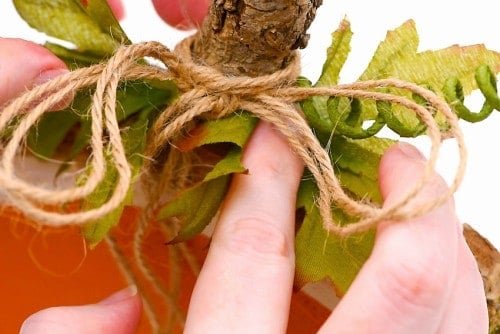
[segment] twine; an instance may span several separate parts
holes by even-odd
[[[295,53],[288,67],[273,74],[259,77],[229,77],[209,67],[195,64],[191,56],[191,47],[194,37],[181,41],[174,53],[157,41],[121,47],[107,63],[76,70],[32,89],[10,103],[0,114],[0,133],[16,121],[11,137],[4,147],[0,162],[0,185],[8,195],[13,205],[32,218],[46,225],[59,226],[84,223],[97,220],[118,207],[125,198],[131,182],[131,169],[127,160],[116,115],[116,92],[120,81],[145,79],[174,80],[181,93],[180,97],[162,113],[154,125],[147,155],[154,160],[159,151],[175,139],[191,121],[202,116],[214,119],[228,116],[238,110],[244,110],[272,124],[287,140],[291,148],[303,161],[314,177],[319,189],[317,202],[325,229],[340,236],[346,236],[372,229],[382,220],[401,221],[418,217],[444,204],[456,191],[464,176],[467,155],[463,135],[458,125],[458,118],[445,101],[433,92],[417,85],[396,79],[373,80],[327,87],[299,88],[294,85],[300,72],[299,54]],[[314,96],[333,96],[366,99],[398,104],[414,111],[428,128],[427,132],[432,144],[424,175],[414,188],[394,204],[380,208],[353,199],[346,194],[335,174],[330,158],[294,104]],[[47,189],[20,179],[14,172],[14,158],[29,130],[44,114],[79,90],[96,85],[91,107],[90,174],[83,185],[61,190]],[[424,204],[411,203],[433,175],[442,139],[454,136],[459,149],[460,161],[454,180],[448,192]],[[100,207],[87,211],[68,213],[45,210],[44,207],[64,204],[83,199],[94,191],[103,178],[109,163],[117,170],[118,177],[116,186],[108,201]],[[428,102],[428,109],[407,98],[372,90],[389,87],[404,89],[421,96]],[[331,209],[334,204],[348,214],[359,219],[357,223],[341,226],[332,221]],[[432,111],[440,112],[445,116],[450,128],[446,135],[440,132]],[[139,63],[143,57],[151,57],[165,64],[165,69]],[[111,162],[105,162],[105,151],[111,155]]]

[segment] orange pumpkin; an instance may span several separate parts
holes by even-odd
[[[0,283],[0,292],[3,297],[2,309],[0,313],[0,333],[17,333],[24,319],[38,310],[52,306],[94,303],[114,292],[125,287],[127,283],[108,245],[104,242],[89,250],[77,227],[70,227],[61,229],[37,228],[13,209],[3,207],[0,216],[3,222],[0,226],[0,267],[3,268]],[[159,314],[165,314],[164,322],[169,321],[168,314],[173,315],[172,319],[176,319],[175,314],[186,312],[189,300],[196,278],[196,271],[201,265],[209,246],[209,240],[201,237],[195,239],[181,246],[166,246],[163,236],[154,226],[148,233],[143,251],[160,284],[164,284],[172,297],[170,303],[155,293],[153,287],[141,277],[137,278],[143,294],[149,297]],[[330,313],[326,308],[305,294],[298,292],[293,295],[289,328],[289,333],[315,333]],[[127,207],[120,224],[113,232],[113,236],[122,252],[127,258],[131,258],[131,236],[138,213],[137,209]],[[143,315],[138,333],[149,333],[150,329],[146,319]],[[182,332],[180,322],[173,321],[172,333]],[[137,264],[129,263],[133,267]]]

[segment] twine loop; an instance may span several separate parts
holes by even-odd
[[[13,130],[0,158],[0,185],[9,197],[12,204],[39,222],[54,226],[81,224],[99,219],[119,207],[125,198],[131,183],[132,173],[126,157],[116,113],[116,94],[119,83],[126,80],[174,80],[181,93],[179,98],[162,112],[151,129],[152,133],[146,155],[154,159],[159,151],[178,137],[190,122],[200,117],[211,118],[225,117],[239,110],[244,110],[272,124],[288,141],[290,146],[301,159],[315,178],[319,191],[317,203],[326,230],[341,236],[347,236],[373,228],[382,220],[406,220],[422,215],[444,204],[458,188],[464,176],[467,153],[457,117],[444,100],[431,91],[414,84],[395,79],[375,80],[331,87],[300,88],[294,85],[300,72],[299,55],[294,54],[287,67],[275,73],[259,77],[228,77],[212,68],[196,64],[191,57],[191,47],[194,36],[181,42],[173,52],[160,43],[151,42],[121,47],[107,63],[79,69],[36,87],[9,103],[0,114],[0,132],[4,132],[10,125]],[[423,177],[408,194],[391,206],[378,207],[355,200],[346,194],[336,176],[328,153],[320,144],[294,103],[314,96],[333,96],[366,99],[398,104],[414,111],[428,128],[427,133],[433,143]],[[96,85],[90,110],[91,128],[89,174],[84,184],[67,189],[50,189],[21,180],[14,172],[14,158],[29,130],[49,110],[78,90]],[[442,139],[450,136],[456,139],[459,148],[460,162],[449,192],[430,202],[416,205],[412,202],[433,175]],[[108,201],[99,207],[88,211],[70,212],[48,210],[47,206],[62,206],[73,201],[83,199],[96,189],[110,166],[116,169],[118,176],[115,188]],[[389,87],[404,89],[421,96],[428,102],[428,109],[405,97],[376,91],[376,89]],[[341,227],[333,221],[331,211],[333,204],[359,220],[355,223]],[[450,130],[443,136],[433,116],[436,111],[444,115]],[[138,61],[150,56],[164,64],[165,69]]]

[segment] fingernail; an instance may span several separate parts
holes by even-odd
[[[138,290],[136,286],[134,285],[130,285],[130,286],[113,294],[100,302],[99,303],[99,304],[104,305],[106,305],[118,303],[136,296],[138,294]]]
[[[404,155],[408,158],[414,160],[421,161],[425,160],[425,158],[423,154],[417,149],[414,146],[404,142],[399,142],[398,145],[398,150]]]
[[[33,80],[33,84],[36,85],[40,85],[49,81],[59,76],[69,73],[70,72],[66,69],[51,69],[53,70],[48,70],[41,72],[39,76]]]

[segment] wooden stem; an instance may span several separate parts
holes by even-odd
[[[255,76],[273,73],[287,65],[293,50],[306,47],[309,37],[306,32],[315,17],[317,8],[322,4],[322,0],[215,0],[210,8],[209,14],[200,31],[199,37],[194,44],[193,51],[194,56],[202,63],[216,68],[229,75],[238,75]]]

